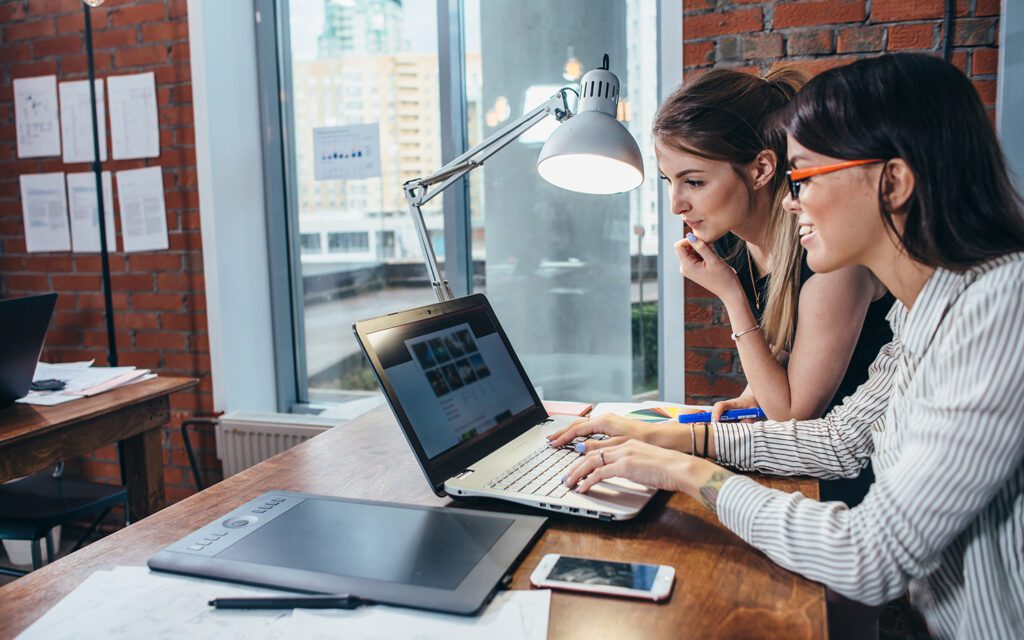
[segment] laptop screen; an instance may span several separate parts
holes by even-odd
[[[533,396],[487,306],[477,306],[448,312],[439,316],[368,333],[369,345],[380,360],[380,365],[427,457],[433,460],[461,444],[471,445],[536,406]]]

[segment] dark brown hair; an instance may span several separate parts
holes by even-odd
[[[796,217],[782,210],[781,204],[786,190],[785,168],[787,155],[785,131],[777,124],[777,114],[792,101],[807,79],[806,73],[790,65],[778,65],[763,77],[728,69],[714,69],[674,92],[658,110],[653,127],[656,142],[670,148],[711,160],[728,162],[746,186],[749,200],[753,202],[753,187],[742,168],[755,160],[762,151],[771,150],[776,156],[775,172],[769,187],[773,203],[767,232],[771,246],[768,270],[772,275],[761,326],[767,342],[775,354],[790,349],[795,328],[802,254],[798,241]]]
[[[785,127],[800,144],[816,153],[840,159],[901,158],[910,167],[915,179],[914,190],[901,213],[907,214],[899,242],[911,257],[922,264],[961,271],[999,255],[1024,250],[1024,207],[1012,184],[1001,148],[981,101],[967,77],[955,66],[926,54],[888,54],[830,70],[812,79],[781,115]],[[882,196],[884,184],[879,184],[879,204],[884,221],[893,232],[897,232],[892,212]]]

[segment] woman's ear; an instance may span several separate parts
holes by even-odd
[[[915,184],[915,178],[908,164],[902,158],[895,158],[884,164],[881,179],[881,193],[888,209],[894,213],[902,212],[914,192]]]
[[[771,183],[776,173],[778,160],[777,156],[772,150],[762,150],[749,165],[749,173],[754,190],[758,190],[767,186]]]

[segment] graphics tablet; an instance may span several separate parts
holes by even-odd
[[[154,570],[310,593],[347,594],[375,602],[468,615],[476,613],[492,596],[503,577],[509,573],[540,532],[546,519],[541,517],[352,500],[273,490],[264,494],[194,532],[151,557],[147,564]]]

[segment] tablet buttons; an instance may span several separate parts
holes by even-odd
[[[227,519],[222,524],[223,526],[232,529],[242,528],[258,521],[258,518],[254,516],[241,516]]]

